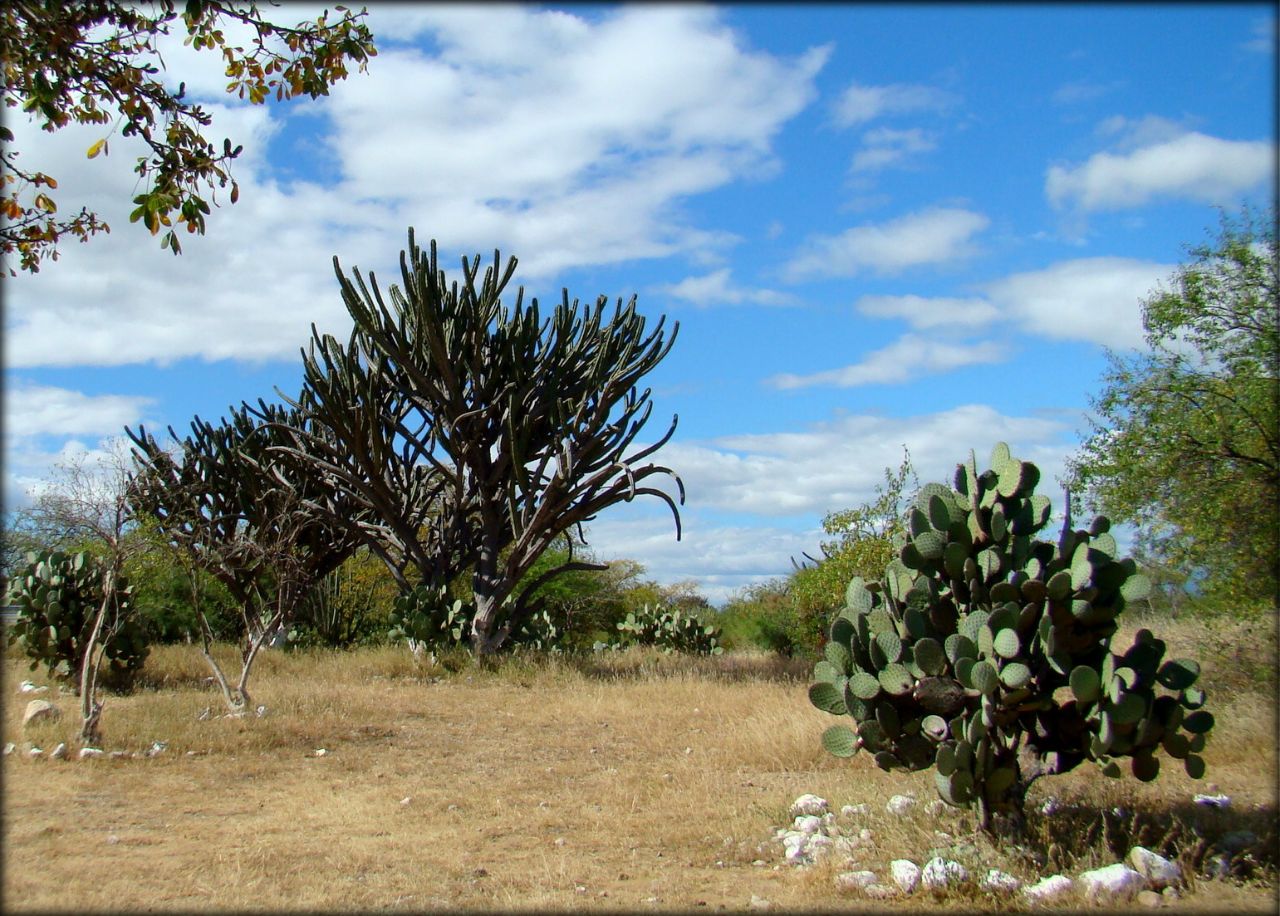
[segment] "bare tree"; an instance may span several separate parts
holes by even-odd
[[[295,430],[289,453],[331,480],[347,498],[359,501],[378,522],[364,534],[383,541],[384,555],[418,568],[425,583],[443,589],[463,570],[470,570],[475,601],[469,639],[477,657],[502,649],[534,609],[529,599],[546,580],[570,570],[601,567],[573,558],[529,582],[524,575],[551,544],[613,504],[647,494],[667,502],[678,526],[684,485],[668,467],[644,461],[671,438],[677,421],[654,444],[635,445],[652,408],[649,391],[635,385],[669,353],[677,328],[666,338],[662,318],[649,333],[633,299],[610,310],[603,295],[588,309],[567,297],[543,320],[536,299],[526,308],[521,288],[509,308],[500,300],[518,262],[513,258],[502,268],[499,252],[481,277],[479,255],[463,264],[463,283],[450,285],[438,267],[435,242],[426,256],[409,230],[409,251],[400,253],[403,287],[392,286],[388,305],[372,275],[348,280],[335,257],[334,267],[354,328],[346,346],[314,329],[309,352],[304,352],[304,393],[294,404],[308,423],[307,430]],[[657,475],[674,481],[677,497],[647,482]]]

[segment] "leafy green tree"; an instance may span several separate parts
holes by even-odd
[[[1280,259],[1273,212],[1265,216],[1246,210],[1238,220],[1223,215],[1219,236],[1211,243],[1190,249],[1192,259],[1142,304],[1147,351],[1123,354],[1109,351],[1103,391],[1093,402],[1092,435],[1068,464],[1070,485],[1092,509],[1137,527],[1136,552],[1145,563],[1192,581],[1211,600],[1237,605],[1277,600],[1277,508],[1280,504],[1280,419],[1277,408],[1280,355]]]
[[[897,553],[893,539],[905,532],[904,506],[919,485],[906,447],[897,472],[885,467],[883,485],[877,486],[875,500],[861,506],[830,513],[823,520],[823,530],[834,538],[821,543],[822,558],[813,565],[799,568],[791,575],[790,591],[795,607],[793,643],[815,653],[820,649],[831,614],[844,605],[847,584],[855,575],[871,582]]]
[[[44,131],[54,132],[72,123],[102,125],[102,136],[85,151],[89,159],[108,154],[111,135],[139,136],[148,151],[135,164],[140,188],[130,222],[141,222],[154,236],[164,230],[160,245],[178,254],[181,248],[175,222],[189,233],[203,233],[214,189],[229,186],[232,205],[240,194],[229,167],[243,149],[227,138],[217,147],[203,135],[212,117],[164,80],[158,39],[176,28],[187,34],[184,44],[218,53],[226,61],[227,90],[255,104],[298,96],[321,97],[355,65],[362,72],[376,52],[364,15],[335,7],[340,16],[331,22],[327,11],[316,19],[287,26],[267,20],[255,3],[189,0],[180,6],[173,0],[133,3],[110,0],[72,3],[13,0],[0,6],[0,55],[5,75],[4,104],[33,116]],[[67,235],[84,241],[110,227],[86,207],[73,215],[59,214],[56,178],[21,160],[12,130],[0,126],[2,172],[0,192],[0,255],[18,257],[22,269],[36,273],[43,258],[56,259],[58,241]],[[230,43],[223,29],[236,25],[253,30],[248,48]]]
[[[756,648],[790,657],[798,650],[794,640],[797,629],[795,623],[795,610],[788,579],[776,578],[746,587],[733,595],[716,617],[716,622],[723,634],[722,641],[729,650]]]

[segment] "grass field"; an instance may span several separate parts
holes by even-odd
[[[148,661],[143,690],[106,700],[104,748],[141,752],[160,740],[169,744],[159,756],[76,760],[76,698],[47,691],[64,712],[60,722],[23,729],[20,679],[46,683],[11,654],[4,669],[4,739],[18,745],[3,761],[4,901],[5,910],[373,910],[749,909],[754,896],[785,910],[1017,909],[1022,903],[969,891],[884,902],[837,890],[833,876],[852,866],[886,874],[889,861],[904,856],[922,864],[928,849],[946,843],[935,831],[970,840],[972,822],[962,813],[888,815],[883,804],[894,793],[913,792],[923,802],[934,798],[930,773],[886,775],[864,756],[841,762],[822,752],[817,737],[833,720],[806,702],[807,667],[741,653],[698,661],[640,653],[580,662],[509,660],[496,671],[416,667],[407,650],[393,647],[348,653],[269,653],[261,658],[250,688],[268,710],[263,718],[225,719],[199,654],[187,647],[157,647]],[[1226,831],[1250,829],[1259,839],[1238,862],[1243,876],[1210,879],[1193,876],[1172,910],[1276,911],[1277,769],[1274,639],[1271,623],[1156,624],[1174,654],[1200,657],[1218,724],[1207,748],[1207,779],[1192,783],[1175,763],[1156,783],[1104,779],[1089,765],[1034,786],[1029,848],[978,846],[985,863],[1025,879],[1110,864],[1136,842],[1163,851],[1194,871],[1212,841]],[[872,842],[857,852],[856,865],[830,860],[801,870],[787,865],[772,830],[788,823],[790,802],[809,791],[840,805],[868,802]],[[1190,803],[1194,792],[1229,794],[1230,810],[1209,810]],[[1076,807],[1051,819],[1039,815],[1039,804],[1050,794]],[[68,742],[73,760],[47,759],[58,741]],[[25,741],[44,748],[44,758],[27,757]]]

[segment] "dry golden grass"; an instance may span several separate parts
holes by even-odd
[[[894,857],[922,860],[941,830],[966,839],[972,828],[964,814],[887,816],[883,803],[895,792],[933,798],[930,774],[883,774],[864,757],[839,762],[819,749],[818,735],[833,720],[807,704],[805,668],[754,655],[694,661],[633,652],[592,662],[509,660],[499,670],[416,668],[406,649],[389,648],[347,653],[266,653],[250,686],[266,717],[198,719],[201,710],[223,711],[198,653],[186,647],[158,647],[146,664],[147,687],[127,697],[108,697],[103,722],[107,748],[141,752],[158,739],[170,744],[159,757],[56,761],[26,757],[25,740],[49,750],[61,739],[75,751],[76,699],[55,696],[64,719],[23,733],[17,681],[32,675],[12,656],[4,663],[4,739],[20,745],[4,762],[4,898],[6,910],[352,910],[747,909],[754,894],[788,910],[1011,909],[1013,904],[971,892],[942,899],[919,895],[891,905],[835,890],[836,862],[799,870],[782,865],[782,847],[771,837],[795,796],[812,791],[839,805],[868,802],[875,846],[855,866],[884,872]],[[1080,806],[1075,815],[1032,819],[1033,850],[983,849],[985,862],[1029,879],[1036,851],[1069,872],[1115,861],[1115,850],[1138,840],[1195,863],[1204,850],[1195,835],[1248,827],[1263,837],[1250,881],[1195,880],[1177,909],[1274,911],[1276,751],[1273,694],[1268,686],[1236,685],[1231,696],[1210,693],[1219,724],[1207,750],[1211,782],[1234,799],[1229,814],[1191,806],[1191,794],[1207,790],[1174,767],[1155,784],[1101,779],[1089,768],[1037,785],[1034,801],[1050,792]],[[1169,638],[1180,654],[1199,655],[1191,628]],[[1208,657],[1205,670],[1229,684],[1239,666],[1215,675]]]

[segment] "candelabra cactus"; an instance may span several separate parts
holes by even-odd
[[[1150,585],[1131,559],[1120,558],[1106,518],[1098,516],[1087,530],[1072,530],[1069,515],[1056,544],[1035,538],[1050,521],[1050,500],[1033,492],[1040,476],[1035,464],[1015,459],[1001,442],[993,450],[990,469],[979,473],[973,456],[957,467],[953,488],[935,482],[922,487],[908,515],[908,532],[880,582],[850,581],[846,606],[834,620],[809,693],[812,704],[829,713],[852,717],[857,727],[832,726],[821,737],[826,750],[846,758],[865,748],[883,770],[933,768],[938,794],[951,805],[976,808],[981,828],[993,831],[993,815],[1004,814],[1020,825],[1026,789],[1039,776],[1065,772],[1089,759],[1107,776],[1121,776],[1120,760],[1128,758],[1134,776],[1150,781],[1160,773],[1160,749],[1183,763],[1192,779],[1204,776],[1202,750],[1213,723],[1193,659],[1165,660],[1165,644],[1144,628],[1122,652],[1111,643],[1124,607],[1147,596]]]
[[[17,619],[8,631],[8,643],[21,643],[33,671],[43,664],[49,675],[73,683],[79,691],[78,680],[96,614],[103,603],[101,562],[88,552],[45,551],[26,555],[26,565],[9,580],[8,600],[19,608]],[[104,646],[106,665],[103,677],[105,683],[117,689],[126,689],[141,669],[149,651],[146,630],[127,613],[132,591],[127,582],[117,581],[109,629],[110,637]]]

